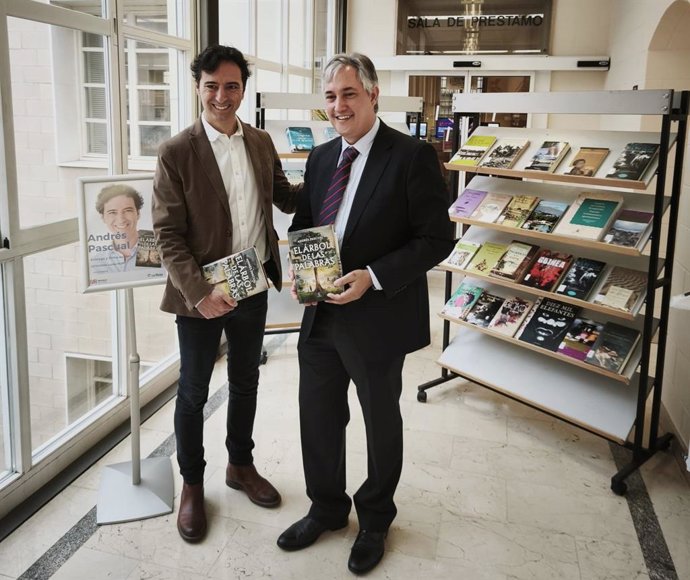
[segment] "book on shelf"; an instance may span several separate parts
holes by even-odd
[[[526,221],[540,200],[537,196],[525,195],[514,195],[495,223],[508,227],[513,227],[520,228]]]
[[[564,295],[586,301],[605,268],[606,264],[604,262],[582,257],[575,259],[571,266],[564,275],[555,292]]]
[[[515,240],[513,239],[504,253],[490,272],[490,276],[512,281],[517,282],[523,278],[539,250],[538,246]]]
[[[497,263],[507,249],[508,245],[494,242],[487,242],[481,245],[481,246],[465,269],[468,274],[483,276],[488,276],[491,270]]]
[[[285,176],[288,180],[290,184],[297,185],[303,183],[304,179],[304,169],[284,169],[283,171]]]
[[[489,192],[483,199],[470,216],[470,219],[487,223],[494,223],[511,200],[513,196],[506,194]]]
[[[540,250],[531,266],[521,281],[521,284],[534,288],[548,292],[553,290],[573,261],[573,256],[567,253],[555,251],[544,248]]]
[[[238,301],[268,290],[269,284],[262,263],[254,246],[202,266],[202,274],[207,281],[223,291],[228,296]]]
[[[645,299],[648,273],[619,266],[612,266],[605,275],[601,286],[591,302],[630,313],[636,312],[638,308]]]
[[[570,149],[569,143],[564,141],[544,141],[541,145],[531,160],[528,166],[525,167],[526,170],[533,170],[553,173],[557,167]]]
[[[564,174],[579,176],[594,176],[609,153],[609,148],[599,147],[582,147],[575,153],[568,169]]]
[[[442,309],[441,313],[456,319],[464,320],[481,295],[485,290],[481,287],[468,282],[462,282]]]
[[[548,298],[542,297],[537,300],[535,305],[528,315],[522,327],[517,333],[516,338],[527,343],[555,352],[561,343],[568,329],[579,313],[579,307]]]
[[[153,230],[137,230],[138,237],[135,264],[136,267],[162,268],[162,263],[161,258],[159,253]]]
[[[338,294],[343,292],[344,287],[335,285],[335,281],[342,276],[342,267],[339,250],[339,244],[332,225],[327,225],[288,232],[289,257],[295,277],[295,287],[299,303],[311,303],[326,300],[328,294]]]
[[[487,194],[488,192],[469,188],[465,188],[463,192],[458,197],[449,208],[448,212],[450,217],[469,218],[471,215]]]
[[[488,135],[472,135],[467,140],[450,159],[449,163],[453,165],[468,166],[472,167],[477,166],[496,141],[496,137]]]
[[[557,352],[564,355],[581,361],[585,360],[587,354],[592,348],[600,334],[604,326],[602,323],[596,322],[586,318],[578,318],[574,319],[559,346]]]
[[[302,126],[292,126],[286,128],[286,134],[290,151],[293,153],[311,151],[314,147],[314,137],[310,127]]]
[[[643,248],[649,238],[651,232],[652,226],[653,213],[644,211],[623,209],[618,215],[604,236],[603,241],[610,244],[641,249]]]
[[[585,362],[618,373],[623,371],[640,339],[640,331],[612,322],[607,322],[595,343],[586,355]]]
[[[506,299],[501,305],[498,311],[494,317],[490,322],[488,328],[498,333],[511,337],[515,335],[532,307],[534,306],[534,302],[520,297],[512,297]]]
[[[487,328],[494,317],[499,310],[505,299],[502,297],[484,291],[480,296],[468,313],[465,320],[471,324],[483,328]]]
[[[520,156],[525,150],[529,144],[529,141],[525,139],[500,139],[484,160],[480,164],[481,167],[506,169],[512,168]]]
[[[607,178],[622,179],[636,181],[640,181],[653,163],[658,154],[659,147],[659,143],[643,143],[631,142],[626,145],[614,163],[611,169],[606,175]]]
[[[448,258],[442,262],[443,265],[452,266],[457,268],[464,269],[478,250],[481,245],[480,243],[467,241],[460,238]]]
[[[325,141],[329,141],[335,138],[340,136],[333,126],[324,127],[323,132],[324,139]]]
[[[552,232],[567,209],[569,205],[564,202],[545,200],[541,199],[538,203],[527,219],[522,225],[522,229],[530,230],[544,233],[548,233]]]
[[[598,192],[582,192],[568,209],[552,233],[597,241],[601,239],[610,226],[623,203],[623,195],[618,193],[602,191]]]

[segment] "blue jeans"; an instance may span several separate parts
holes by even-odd
[[[203,441],[203,410],[209,394],[209,384],[216,358],[222,332],[225,332],[228,344],[227,367],[229,390],[227,417],[226,446],[230,463],[246,466],[253,463],[252,450],[254,446],[252,435],[256,409],[259,369],[267,310],[267,293],[263,292],[239,302],[235,310],[219,318],[211,319],[177,316],[176,320],[181,359],[180,374],[174,418],[178,464],[185,483],[192,484],[203,482],[205,464]]]

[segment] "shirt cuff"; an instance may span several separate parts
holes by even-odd
[[[381,285],[370,266],[366,267],[369,273],[373,283],[374,289],[379,291],[383,289]]]

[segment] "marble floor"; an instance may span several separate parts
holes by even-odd
[[[440,350],[442,323],[433,317],[433,345],[407,358],[404,374],[405,464],[396,499],[400,511],[390,531],[385,558],[368,577],[385,579],[552,580],[626,580],[690,578],[690,486],[670,453],[659,453],[628,480],[629,493],[622,498],[609,491],[610,479],[622,450],[594,436],[458,378],[430,390],[427,404],[416,402],[416,386],[440,375],[435,361]],[[206,492],[210,529],[204,543],[189,546],[177,534],[174,514],[123,524],[97,526],[94,520],[102,466],[130,459],[130,440],[121,443],[0,544],[0,579],[16,578],[95,579],[237,579],[241,578],[320,579],[352,578],[345,564],[358,529],[354,512],[346,529],[325,534],[315,545],[301,552],[284,553],[274,543],[282,530],[307,512],[298,435],[296,336],[291,334],[267,337],[268,361],[262,369],[256,428],[256,465],[283,494],[283,504],[275,510],[262,509],[224,484],[224,423],[226,391],[222,362],[217,365],[204,433],[207,451]],[[174,450],[171,401],[141,426],[141,457],[171,455]],[[354,491],[362,480],[366,463],[362,421],[357,400],[351,393],[352,420],[348,432],[348,489]],[[181,484],[173,457],[176,510]]]

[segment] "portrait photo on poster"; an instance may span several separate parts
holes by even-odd
[[[79,221],[83,292],[90,292],[164,283],[167,275],[157,250],[152,227],[151,210],[153,183],[153,174],[132,174],[78,178]]]

